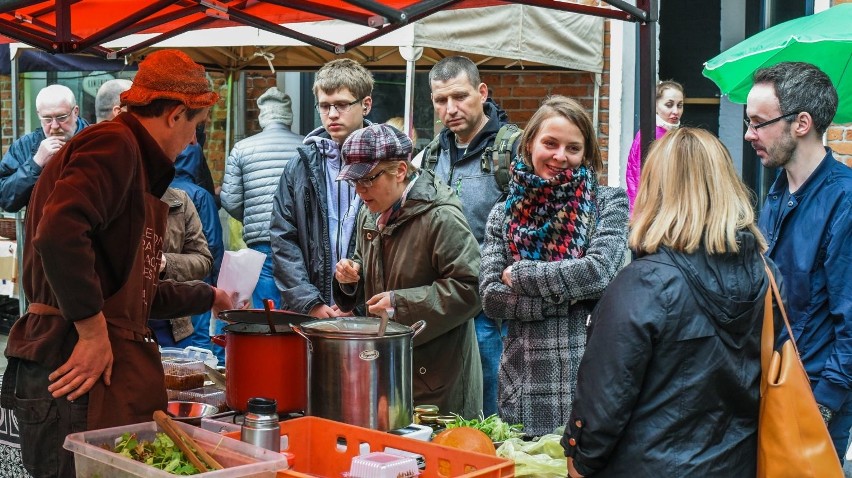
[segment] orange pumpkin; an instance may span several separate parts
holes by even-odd
[[[470,427],[456,427],[443,430],[432,439],[432,443],[489,455],[496,456],[496,450],[492,441],[485,433],[477,429]]]

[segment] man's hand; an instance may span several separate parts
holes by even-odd
[[[392,309],[394,306],[391,299],[391,292],[390,291],[377,294],[366,301],[368,312],[377,316],[381,316],[387,309]]]
[[[313,307],[310,311],[308,315],[312,316],[316,318],[330,318],[337,317],[340,313],[339,309],[333,308],[326,305],[327,304],[320,303]]]
[[[337,264],[335,270],[335,277],[339,283],[344,284],[357,283],[359,280],[360,265],[350,259],[342,259]]]
[[[160,258],[159,273],[161,273],[165,270],[167,262],[167,260],[165,254],[161,254]]]
[[[64,137],[54,136],[48,136],[40,144],[38,149],[33,158],[33,159],[39,166],[43,168],[65,143]]]
[[[67,395],[68,400],[72,401],[87,393],[93,386],[99,378],[103,377],[104,383],[110,385],[113,361],[113,355],[107,329],[107,325],[104,313],[100,312],[94,316],[74,322],[79,338],[68,360],[52,373],[48,377],[52,384],[48,386],[48,390],[54,398],[59,398]]]
[[[510,265],[503,271],[501,276],[501,280],[506,286],[511,288],[512,287],[512,283],[511,274],[512,266]]]
[[[234,299],[237,293],[229,294],[221,289],[210,286],[214,291],[214,300],[211,312],[212,317],[217,318],[220,311],[234,309]]]
[[[568,457],[567,460],[567,466],[568,476],[571,478],[583,478],[584,476],[579,473],[574,466],[572,457]]]

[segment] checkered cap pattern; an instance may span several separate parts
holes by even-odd
[[[409,159],[413,148],[412,142],[405,134],[393,127],[385,124],[376,124],[354,131],[345,141],[342,147],[342,156],[344,164],[336,180],[356,180],[365,176],[382,161],[404,161]]]

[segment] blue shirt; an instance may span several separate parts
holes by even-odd
[[[852,378],[852,238],[852,169],[834,159],[830,149],[826,148],[826,155],[818,167],[797,191],[790,193],[786,171],[782,171],[767,196],[758,224],[768,243],[767,255],[776,263],[785,283],[787,309],[800,354],[811,381],[817,402],[835,411],[851,398]],[[779,340],[786,340],[786,330],[782,330]]]

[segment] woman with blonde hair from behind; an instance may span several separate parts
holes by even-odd
[[[727,149],[712,134],[702,129],[680,128],[662,137],[650,149],[635,205],[629,244],[639,257],[619,273],[609,285],[593,314],[590,338],[580,366],[573,409],[561,443],[569,457],[568,470],[570,477],[752,476],[756,474],[760,370],[760,340],[765,294],[769,283],[761,256],[768,246],[756,226],[749,193],[738,177]]]

